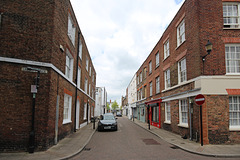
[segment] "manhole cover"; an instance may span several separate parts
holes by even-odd
[[[160,145],[160,143],[153,139],[143,139],[143,142],[147,145]]]

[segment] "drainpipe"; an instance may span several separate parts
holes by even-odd
[[[193,107],[193,102],[191,98],[189,96],[189,116],[190,126],[189,130],[190,128],[190,140],[192,140],[193,139],[192,134],[192,115],[193,109],[192,111]]]
[[[77,94],[78,88],[77,87],[78,83],[77,85],[78,79],[78,70],[79,56],[79,50],[80,36],[80,32],[78,32],[78,38],[77,51],[77,55],[76,70],[76,74],[75,85],[76,83],[75,90],[75,107],[74,122],[74,132],[76,132],[76,122],[77,124],[76,120],[77,122],[76,116],[77,112],[76,114],[77,108]]]
[[[55,135],[54,144],[57,144],[58,140],[58,126],[59,112],[59,97],[60,99],[59,92],[59,75],[58,73],[57,84],[57,96],[56,109],[56,113],[55,128]]]

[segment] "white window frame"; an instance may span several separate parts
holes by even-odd
[[[74,47],[75,45],[75,38],[76,28],[74,24],[73,20],[70,13],[68,15],[68,36],[71,41],[73,45]]]
[[[169,38],[164,44],[164,59],[165,59],[170,56],[169,43]]]
[[[149,74],[153,73],[152,72],[152,61],[150,61],[149,64]]]
[[[84,90],[87,95],[88,92],[88,80],[89,79],[85,78],[84,86]]]
[[[140,72],[140,82],[142,82],[142,72]]]
[[[232,131],[240,131],[240,97],[239,95],[237,96],[229,96],[229,129]]]
[[[159,65],[159,52],[157,52],[157,54],[155,56],[156,65],[155,67],[156,69]]]
[[[240,44],[226,44],[225,47],[225,51],[226,67],[226,73],[229,74],[240,74]],[[234,52],[233,50],[234,48]]]
[[[81,84],[81,69],[78,65],[78,74],[77,83],[77,87],[80,88]]]
[[[73,66],[74,60],[68,49],[66,51],[66,55],[65,70],[65,74],[67,78],[71,81],[72,81],[73,77]]]
[[[89,68],[89,75],[91,78],[91,65]]]
[[[71,120],[71,110],[72,106],[71,108],[72,104],[72,96],[68,95],[69,94],[64,94],[64,103],[63,118],[63,124],[69,123],[73,122]]]
[[[156,79],[156,94],[160,93],[160,76],[159,76],[157,77],[156,77],[155,81]]]
[[[140,99],[143,99],[142,88],[140,90]]]
[[[82,61],[82,43],[80,37],[79,39],[79,56]]]
[[[223,22],[224,28],[240,28],[240,3],[234,2],[224,2],[223,5]],[[233,7],[235,6],[237,10],[235,13]]]
[[[152,90],[152,80],[149,84],[150,89],[148,90],[150,90],[150,94],[148,95],[152,96],[153,95]]]
[[[171,109],[170,102],[166,102],[165,105],[165,119],[164,123],[169,123],[170,125],[171,121]]]
[[[84,113],[83,120],[86,120],[87,118],[87,103],[84,103]]]
[[[89,61],[87,56],[86,58],[86,68],[87,72],[89,68]]]
[[[186,38],[185,37],[185,20],[184,18],[178,26],[177,29],[177,47],[179,47],[184,41],[185,43]]]
[[[179,101],[179,126],[185,127],[188,128],[188,106],[187,99],[182,99],[180,100]]]
[[[92,78],[92,82],[94,85],[94,78],[95,76],[93,71]]]
[[[183,82],[187,81],[187,71],[186,62],[186,58],[184,58],[178,62],[178,80],[179,84]]]
[[[91,84],[89,82],[89,94],[88,92],[89,96],[91,95],[90,91],[91,93]]]
[[[170,78],[170,69],[167,69],[164,73],[165,85],[165,89],[170,88],[171,87]]]

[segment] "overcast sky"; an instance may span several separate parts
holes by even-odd
[[[185,0],[71,0],[72,5],[79,25],[85,40],[97,74],[97,87],[105,87],[108,94],[108,100],[116,100],[119,104],[121,96],[126,96],[126,90],[133,76],[150,53],[160,38],[162,34],[172,20],[184,1]]]

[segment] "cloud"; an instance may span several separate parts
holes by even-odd
[[[177,12],[182,4],[184,0],[168,0],[166,4],[166,0],[118,0],[71,0],[72,5],[81,30],[83,34],[95,67],[97,74],[97,86],[105,86],[108,94],[108,100],[117,100],[119,103],[121,96],[126,94],[126,89],[135,73],[143,62],[147,57],[160,38],[162,34]]]

